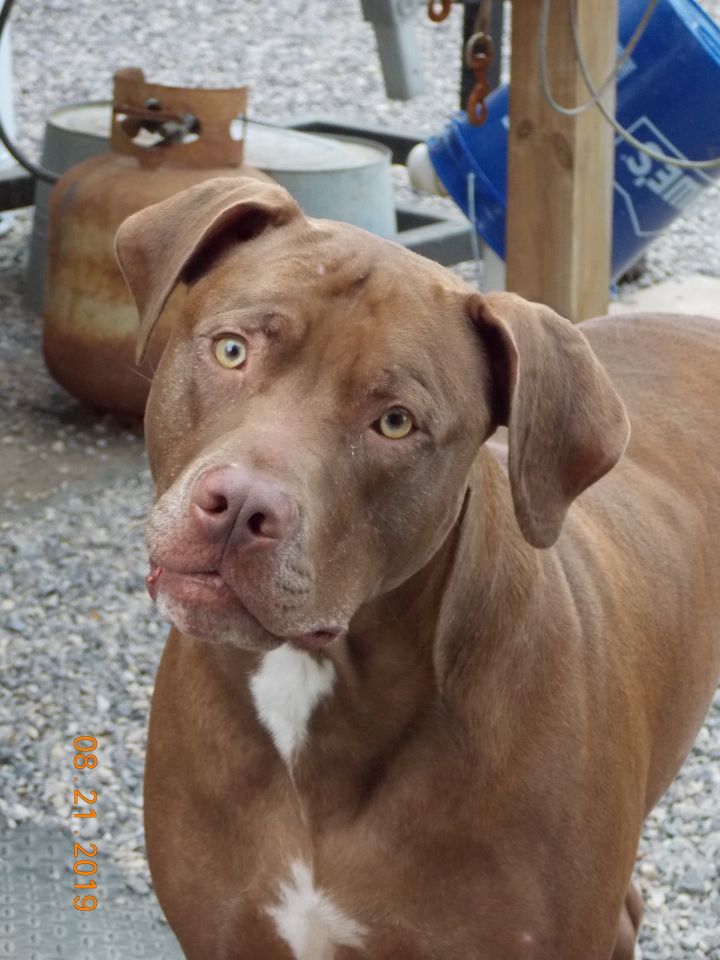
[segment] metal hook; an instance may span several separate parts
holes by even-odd
[[[484,124],[487,118],[488,110],[486,99],[487,93],[478,84],[470,94],[468,99],[467,106],[468,119],[472,126],[480,126]]]

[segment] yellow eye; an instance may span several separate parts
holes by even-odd
[[[234,369],[239,367],[246,361],[247,349],[246,344],[242,340],[228,337],[224,337],[215,341],[214,346],[214,354],[217,361],[224,367],[228,369]]]
[[[412,416],[408,411],[401,407],[394,407],[385,412],[377,423],[377,427],[380,433],[386,438],[396,440],[404,438],[414,429],[415,425]]]

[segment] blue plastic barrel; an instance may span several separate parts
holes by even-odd
[[[694,0],[660,0],[640,41],[619,76],[617,90],[617,118],[640,141],[662,153],[681,158],[702,160],[720,157],[720,29]],[[453,117],[442,134],[428,140],[428,148],[436,173],[457,204],[468,214],[468,175],[473,172],[476,231],[499,256],[505,259],[505,224],[507,200],[507,136],[509,124],[509,90],[502,86],[488,98],[488,119],[481,128],[470,125],[464,112]],[[616,143],[613,225],[612,277],[617,278],[637,260],[644,248],[710,184],[720,176],[720,166],[705,170],[686,170],[653,160],[618,137]],[[620,0],[619,47],[628,43],[647,6],[647,0]]]

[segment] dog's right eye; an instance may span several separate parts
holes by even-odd
[[[378,432],[387,439],[396,440],[402,439],[410,434],[415,429],[415,425],[412,415],[405,409],[401,407],[394,407],[384,413],[382,417],[378,420],[375,426]]]
[[[226,337],[222,337],[215,341],[214,346],[214,355],[219,364],[227,369],[234,369],[240,367],[245,362],[247,354],[247,348],[245,343],[241,339]]]

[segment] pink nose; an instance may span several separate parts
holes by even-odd
[[[272,544],[287,538],[295,528],[298,517],[297,503],[280,485],[265,477],[239,467],[223,466],[206,470],[195,482],[191,496],[191,508],[193,515],[203,534],[209,539],[223,541],[230,539],[235,546],[239,548]]]

